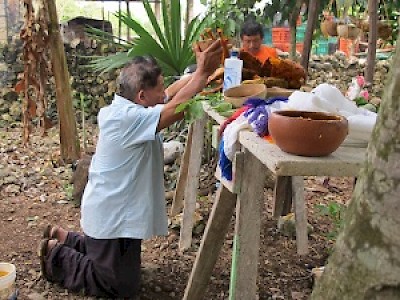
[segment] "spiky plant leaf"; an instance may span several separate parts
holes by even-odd
[[[181,15],[181,8],[179,0],[161,1],[163,19],[162,26],[158,23],[154,14],[151,8],[149,0],[143,0],[143,4],[150,21],[153,30],[155,34],[153,35],[129,15],[125,13],[120,13],[116,15],[119,19],[131,29],[138,36],[129,48],[128,56],[109,56],[105,58],[97,59],[93,63],[98,69],[104,67],[108,69],[122,67],[117,63],[124,63],[131,57],[139,55],[151,55],[157,59],[163,69],[165,76],[182,74],[183,70],[189,65],[195,62],[195,58],[192,49],[193,42],[198,38],[201,31],[205,26],[207,18],[200,20],[198,16],[192,20],[186,29],[182,37],[182,25],[183,19]],[[108,61],[110,62],[110,66],[106,66]]]

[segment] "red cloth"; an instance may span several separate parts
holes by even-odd
[[[247,106],[243,106],[235,111],[232,115],[232,116],[228,118],[225,122],[220,125],[219,132],[219,137],[221,137],[223,132],[228,124],[229,124],[238,118],[242,113],[248,109],[248,107]]]

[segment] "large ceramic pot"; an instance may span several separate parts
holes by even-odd
[[[341,25],[337,25],[337,32],[339,37],[347,39],[354,40],[358,37],[361,31],[360,28],[357,27],[353,24],[339,24]]]
[[[336,36],[338,35],[337,28],[337,23],[333,20],[326,20],[326,19],[322,21],[320,25],[321,31],[322,32],[324,36]]]
[[[270,135],[278,147],[285,152],[302,156],[309,156],[316,157],[329,155],[333,152],[341,145],[348,133],[348,122],[345,117],[338,115],[319,112],[314,112],[287,110],[273,112],[269,117],[268,128]]]

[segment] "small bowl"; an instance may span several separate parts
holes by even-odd
[[[8,299],[12,295],[15,290],[16,269],[14,265],[10,263],[0,262],[0,299]]]
[[[320,112],[296,111],[292,110],[274,111],[269,117],[268,126],[269,133],[276,144],[282,151],[296,155],[313,157],[326,156],[332,153],[341,145],[348,133],[348,122],[345,117],[338,115]]]
[[[260,98],[264,99],[267,94],[267,87],[263,84],[241,84],[241,85],[227,89],[224,93],[224,97],[225,101],[230,103],[236,108],[241,107],[246,100],[250,98]]]

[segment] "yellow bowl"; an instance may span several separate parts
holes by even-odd
[[[224,97],[225,101],[230,103],[236,108],[241,107],[246,100],[250,98],[260,98],[265,99],[267,92],[267,87],[263,84],[243,84],[238,86],[227,89],[224,93]]]

